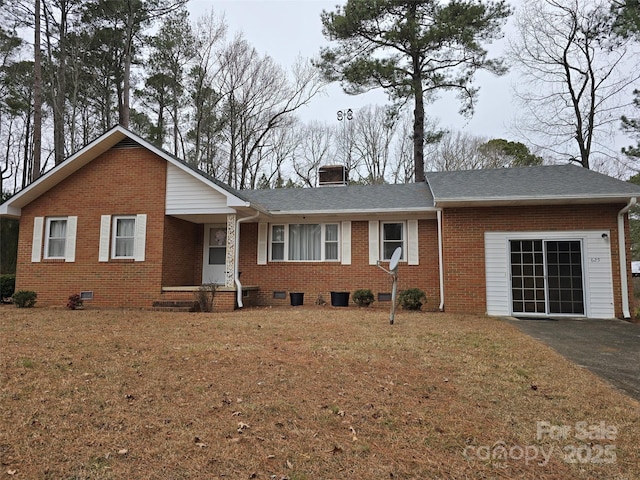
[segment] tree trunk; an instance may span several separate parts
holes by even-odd
[[[415,107],[414,112],[413,135],[414,167],[415,171],[414,173],[415,183],[425,182],[424,149],[423,151],[424,139],[424,103],[422,82],[420,74],[414,74],[413,82]]]
[[[41,61],[41,10],[41,5],[40,0],[35,0],[35,15],[34,38],[34,116],[33,139],[33,160],[30,177],[32,182],[39,178],[41,167],[41,155],[42,101],[42,84]]]
[[[129,128],[130,106],[130,83],[131,67],[132,55],[131,48],[132,50],[131,42],[128,42],[125,51],[123,79],[122,94],[122,99],[119,111],[119,124],[125,128]]]
[[[412,2],[407,13],[407,23],[413,25],[411,42],[412,74],[412,86],[414,94],[414,113],[413,136],[414,166],[414,178],[416,183],[425,182],[424,153],[424,100],[420,59],[420,52],[421,50],[416,37],[417,32],[415,26],[417,22],[417,2]]]
[[[54,103],[53,107],[54,127],[54,155],[55,165],[62,163],[65,157],[65,137],[64,120],[66,89],[66,76],[67,44],[66,40],[67,26],[68,7],[66,2],[60,2],[60,18],[59,31],[58,52],[59,58],[56,75],[52,82]],[[51,60],[53,64],[53,58]]]
[[[129,128],[130,110],[130,99],[131,77],[131,66],[133,59],[133,49],[135,21],[133,8],[131,1],[127,1],[127,6],[129,10],[127,15],[125,37],[124,63],[123,67],[122,101],[119,107],[119,124],[125,128]]]

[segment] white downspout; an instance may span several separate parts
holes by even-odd
[[[234,266],[234,278],[237,289],[237,302],[238,308],[243,308],[242,295],[242,285],[239,279],[239,267],[240,233],[240,223],[255,219],[259,216],[260,212],[258,212],[253,215],[248,217],[238,219],[236,222],[236,235],[235,242],[236,242]]]
[[[439,311],[444,311],[444,276],[443,253],[442,230],[442,209],[438,209],[437,212],[438,243],[439,267],[439,278],[440,296],[440,300]]]
[[[625,207],[618,212],[618,234],[619,252],[620,268],[621,286],[622,306],[624,318],[631,318],[629,303],[628,290],[627,270],[626,247],[624,221],[624,216],[636,203],[636,199],[634,196]]]

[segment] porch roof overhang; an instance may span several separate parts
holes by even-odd
[[[166,214],[179,219],[198,224],[219,223],[228,215],[235,214],[238,219],[247,218],[259,213],[259,217],[255,221],[261,221],[258,219],[263,219],[270,216],[268,212],[266,212],[259,206],[249,204],[246,206],[230,208],[230,207],[196,211],[176,211],[166,212]]]

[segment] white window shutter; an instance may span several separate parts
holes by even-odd
[[[419,255],[418,232],[418,220],[407,220],[407,257],[408,265],[419,265]]]
[[[43,239],[44,217],[35,217],[34,220],[33,238],[32,249],[32,255],[31,262],[41,262],[41,257],[42,251]]]
[[[66,231],[65,250],[65,262],[75,262],[76,241],[77,227],[77,216],[68,216],[67,219]]]
[[[136,216],[136,223],[135,227],[136,229],[134,245],[134,257],[135,261],[145,261],[146,236],[147,216],[146,214],[140,214]]]
[[[341,224],[342,246],[341,251],[341,263],[344,265],[351,265],[351,221],[342,221]]]
[[[99,253],[99,262],[107,262],[109,259],[110,230],[111,224],[111,215],[102,215],[101,218],[100,234]]]
[[[267,265],[267,249],[268,227],[268,223],[263,222],[258,224],[258,233],[257,256],[257,265]]]
[[[380,257],[379,252],[379,240],[380,236],[379,231],[379,221],[369,221],[369,265],[376,265]]]

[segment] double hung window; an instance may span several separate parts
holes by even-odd
[[[98,257],[100,262],[107,262],[112,259],[115,260],[122,260],[145,261],[146,226],[147,222],[147,214],[138,214],[136,215],[116,215],[118,216],[104,215],[101,216],[99,251]]]
[[[67,224],[67,218],[47,218],[46,227],[45,259],[64,259],[66,250]]]
[[[339,233],[338,224],[285,224],[285,225],[271,225],[271,236],[270,249],[272,261],[337,261],[339,257]]]
[[[75,262],[76,237],[78,216],[60,216],[58,217],[34,217],[33,228],[33,235],[31,257],[31,262],[38,262],[51,260],[54,261]]]
[[[134,258],[134,252],[136,229],[136,216],[115,216],[113,219],[113,225],[112,258],[117,258],[130,259]]]
[[[382,255],[382,260],[390,260],[396,248],[401,247],[402,251],[401,261],[406,259],[405,250],[406,252],[405,241],[405,224],[402,222],[383,222],[381,231]]]

